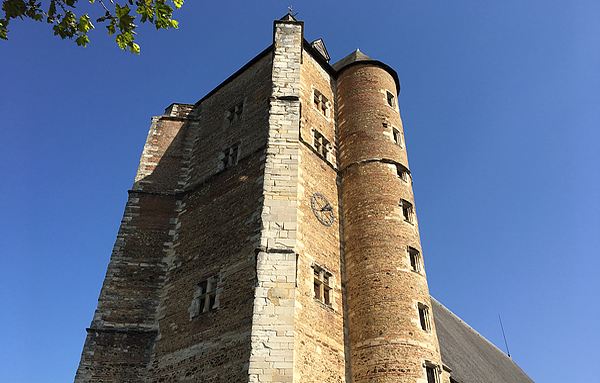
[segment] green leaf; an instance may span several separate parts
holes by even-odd
[[[133,33],[129,32],[123,32],[119,34],[118,34],[116,38],[116,41],[118,45],[121,49],[131,48],[132,47],[134,38]]]
[[[115,9],[117,18],[121,18],[127,15],[130,11],[129,5],[121,6],[119,4],[115,4]]]
[[[112,35],[116,33],[116,26],[115,28],[116,23],[116,19],[112,19],[110,24],[106,26],[106,27],[108,31],[109,35]]]
[[[86,47],[90,41],[89,37],[86,35],[81,35],[77,37],[76,42],[78,46],[81,46]]]
[[[142,16],[140,18],[141,22],[145,22],[148,20],[153,21],[154,19],[154,10],[150,1],[151,0],[148,0],[144,1],[138,1],[138,6],[136,9],[136,13],[137,13]]]
[[[0,39],[7,40],[8,40],[8,30],[7,25],[8,27],[8,21],[4,19],[0,19]]]
[[[85,15],[80,16],[77,28],[79,32],[86,33],[90,30],[94,28],[94,26],[91,22],[89,17],[87,14],[83,14]]]
[[[27,10],[27,6],[25,2],[21,0],[4,0],[3,3],[2,8],[5,12],[5,17],[7,21],[12,18],[21,17],[24,15]]]
[[[53,27],[54,33],[64,39],[67,38],[71,38],[75,36],[77,32],[77,26],[76,17],[73,12],[67,11],[63,16],[61,20]]]
[[[75,14],[75,6],[83,4],[81,0],[2,0],[3,18],[0,18],[0,39],[8,39],[8,24],[12,18],[27,18],[39,21],[45,21],[50,24],[54,34],[64,39],[74,39],[76,44],[80,46],[87,46],[90,41],[88,35],[95,27],[91,20],[89,14]],[[115,39],[118,46],[135,54],[139,54],[141,50],[139,45],[134,42],[138,20],[143,23],[148,22],[158,29],[175,29],[179,28],[179,22],[173,18],[173,11],[182,7],[185,0],[109,0],[114,5],[114,9],[102,9],[99,4],[94,10],[106,13],[94,20],[99,23],[105,23],[109,35],[116,35]],[[98,4],[97,0],[87,0],[88,4]]]
[[[54,21],[54,17],[56,13],[56,1],[54,0],[52,0],[50,3],[47,14],[47,22],[50,23]]]

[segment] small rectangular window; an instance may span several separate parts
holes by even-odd
[[[429,308],[425,305],[419,302],[418,306],[418,310],[420,323],[422,330],[429,332],[431,331],[431,324],[429,312]]]
[[[330,282],[330,278],[328,273],[324,273],[323,278],[323,302],[327,305],[331,305],[330,296],[330,289],[331,291]]]
[[[225,149],[222,153],[223,157],[222,158],[223,169],[226,169],[231,167],[237,164],[239,156],[239,144],[235,144],[230,147]]]
[[[386,91],[386,98],[387,102],[390,107],[394,107],[396,106],[395,102],[395,98],[394,94],[389,91]]]
[[[197,284],[193,302],[190,311],[192,317],[198,316],[200,314],[216,309],[217,305],[217,276],[213,276],[202,281]]]
[[[235,121],[237,121],[241,120],[241,118],[243,111],[243,102],[241,102],[228,109],[225,113],[225,122],[226,127],[229,127],[234,124]]]
[[[411,247],[408,247],[408,252],[412,271],[414,271],[418,273],[420,273],[422,269],[421,266],[422,263],[421,258],[419,251]]]
[[[396,167],[397,175],[402,181],[407,182],[409,181],[409,172],[407,168],[402,165],[398,164],[396,164]]]
[[[235,116],[234,112],[231,110],[227,110],[225,116],[227,122],[227,126],[229,126],[233,123]]]
[[[402,136],[400,132],[397,128],[393,127],[392,130],[393,135],[393,139],[394,143],[402,147]]]
[[[326,160],[328,160],[329,153],[331,149],[331,145],[329,141],[317,130],[313,129],[313,146],[319,155]]]
[[[405,221],[410,223],[414,223],[414,210],[413,205],[409,202],[405,200],[400,200],[400,205],[402,209],[402,213]]]
[[[320,110],[320,111],[325,117],[329,117],[330,113],[330,106],[329,101],[322,93],[315,89],[314,88],[313,95],[313,102],[315,107]]]
[[[324,304],[328,306],[332,306],[331,297],[331,274],[320,267],[316,265],[313,266],[314,276],[314,298]]]

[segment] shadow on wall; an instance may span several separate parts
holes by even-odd
[[[199,107],[193,105],[173,104],[167,108],[164,115],[153,118],[134,184],[131,190],[93,320],[88,333],[75,382],[104,381],[143,382],[157,378],[175,382],[191,376],[209,381],[240,381],[247,377],[247,362],[250,357],[250,329],[255,279],[255,249],[260,237],[260,213],[262,184],[258,182],[264,170],[261,166],[267,133],[257,132],[253,151],[240,155],[238,144],[241,129],[207,129],[200,134]],[[215,310],[207,310],[193,319],[193,302],[198,294],[196,287],[204,278],[217,278]]]

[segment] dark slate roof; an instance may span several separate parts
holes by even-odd
[[[451,377],[460,383],[529,383],[533,382],[520,368],[513,360],[468,325],[439,302],[432,298],[433,311],[437,333],[440,345],[443,363],[451,369]]]
[[[385,70],[388,71],[395,81],[398,92],[400,91],[400,85],[399,78],[395,70],[386,64],[378,60],[373,59],[368,56],[362,52],[358,49],[357,49],[331,66],[338,74],[347,68],[360,63],[366,63],[380,67]]]
[[[341,59],[332,66],[337,71],[353,63],[361,61],[370,61],[374,60],[362,52],[358,49]]]

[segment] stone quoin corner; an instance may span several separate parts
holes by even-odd
[[[463,383],[518,383],[533,382],[512,360],[429,295],[419,224],[398,99],[401,84],[395,69],[357,50],[332,65],[323,39],[310,42],[304,39],[304,24],[289,14],[274,22],[272,44],[195,104],[171,104],[162,115],[153,118],[127,204],[76,375],[75,382],[178,382]]]

